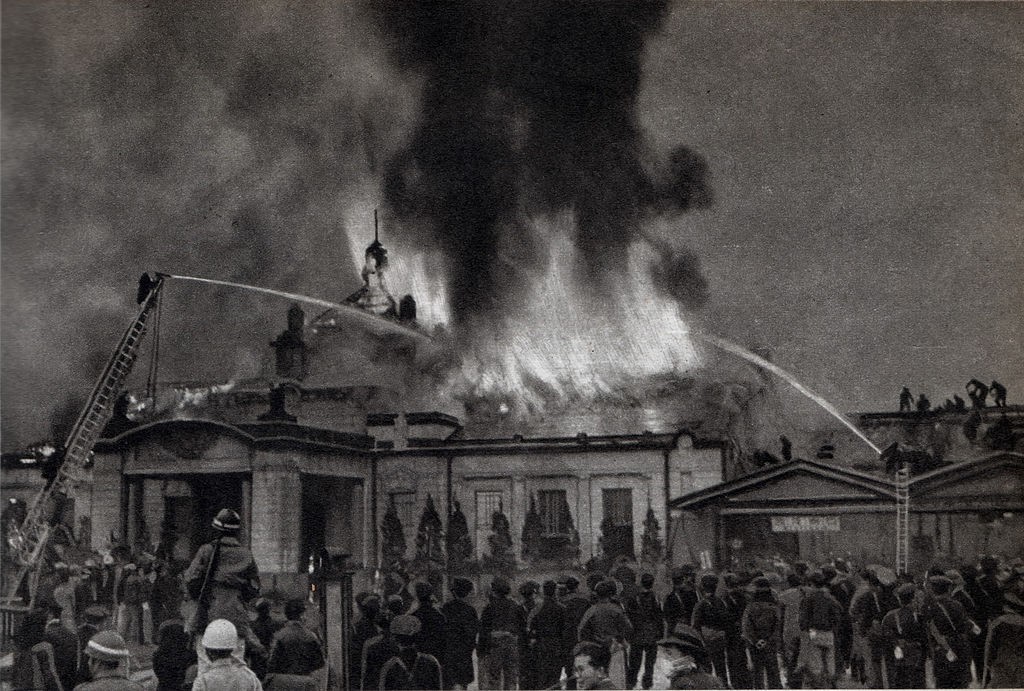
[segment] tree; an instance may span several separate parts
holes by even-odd
[[[492,572],[510,577],[514,571],[516,563],[509,520],[503,513],[503,505],[500,501],[498,509],[492,515],[492,523],[491,527],[492,533],[488,538],[490,552],[484,559],[485,568]]]
[[[414,561],[414,569],[417,575],[427,578],[438,591],[442,580],[442,570],[445,564],[443,549],[443,532],[442,523],[433,501],[432,496],[428,494],[425,506],[420,519],[416,539],[416,555]]]
[[[393,564],[403,565],[407,547],[403,527],[392,499],[389,503],[383,518],[381,529],[382,539],[382,561],[385,568],[390,568]]]
[[[473,545],[470,536],[466,517],[462,511],[459,502],[454,501],[454,511],[448,516],[448,528],[446,534],[446,548],[448,560],[448,571],[454,575],[466,575],[470,572],[473,555]]]
[[[544,526],[536,507],[535,495],[530,495],[529,509],[525,517],[521,538],[522,548],[522,557],[524,561],[535,561],[544,556]]]
[[[643,531],[641,541],[641,563],[654,566],[659,563],[662,559],[664,555],[664,547],[659,535],[660,531],[660,525],[650,504],[643,525]]]
[[[416,539],[416,561],[421,562],[432,562],[440,565],[444,564],[443,545],[443,528],[441,520],[433,501],[432,496],[428,494],[425,507],[421,516]]]

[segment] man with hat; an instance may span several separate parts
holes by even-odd
[[[479,670],[480,676],[479,685],[481,689],[515,689],[519,681],[521,653],[526,644],[526,613],[522,606],[508,597],[511,592],[511,586],[507,580],[499,576],[491,582],[491,597],[481,614],[477,650],[480,657]]]
[[[695,631],[691,637],[682,633],[674,633],[657,641],[668,666],[669,689],[723,689],[727,688],[720,678],[707,672],[708,664],[707,652]],[[679,627],[693,631],[693,630],[681,623]]]
[[[576,689],[576,684],[573,671],[573,661],[572,650],[577,641],[577,633],[579,625],[591,604],[590,599],[577,591],[581,581],[571,575],[565,575],[560,579],[559,584],[565,591],[560,600],[566,611],[566,651],[563,668],[568,679],[566,689]]]
[[[886,658],[887,666],[892,666],[892,688],[902,689],[925,688],[925,659],[927,636],[924,622],[914,607],[917,589],[913,583],[905,583],[897,588],[895,592],[899,607],[890,611],[883,617],[881,625],[883,637],[888,647]]]
[[[616,593],[616,581],[609,579],[595,585],[595,593],[597,600],[586,612],[577,630],[577,637],[580,642],[591,641],[608,647],[611,655],[624,654],[626,643],[633,634],[633,625],[620,605],[611,601]],[[616,680],[624,683],[625,679]]]
[[[305,611],[305,602],[301,599],[292,599],[285,603],[285,614],[287,621],[283,627],[275,633],[270,648],[268,664],[268,673],[308,676],[325,665],[325,658],[322,645],[318,636],[304,625],[302,618]]]
[[[810,574],[810,580],[813,590],[809,592],[801,603],[800,618],[800,628],[802,632],[802,649],[805,645],[808,652],[805,659],[806,673],[813,681],[813,688],[834,688],[837,674],[835,652],[835,636],[842,619],[841,606],[830,593],[826,576],[820,571],[815,571]]]
[[[248,613],[244,604],[259,595],[260,583],[258,568],[250,551],[241,544],[238,538],[242,520],[234,510],[222,509],[211,523],[218,536],[211,542],[201,546],[184,575],[184,581],[190,597],[197,601],[196,612],[190,624],[189,630],[195,633],[204,629],[208,620],[222,618],[230,621],[243,638],[249,637],[250,631]],[[253,636],[251,642],[258,643]]]
[[[473,654],[479,630],[479,617],[474,607],[468,602],[468,598],[473,589],[473,582],[466,578],[455,577],[450,586],[452,598],[442,606],[441,611],[446,621],[443,675],[446,687],[464,689],[475,680]]]
[[[236,628],[228,619],[216,619],[207,626],[200,641],[210,663],[198,673],[192,687],[192,691],[262,691],[262,685],[251,669],[242,661],[232,654],[240,637]]]
[[[674,568],[671,573],[672,591],[664,600],[664,616],[668,631],[672,632],[678,623],[690,624],[693,610],[699,599],[694,586],[694,569],[692,565],[687,564]]]
[[[430,655],[440,662],[444,657],[446,621],[444,616],[437,608],[434,603],[434,590],[432,585],[425,581],[415,582],[414,591],[418,605],[410,614],[420,621],[420,630],[417,641],[417,648],[420,652]]]
[[[929,607],[923,614],[932,644],[932,653],[936,688],[966,688],[971,680],[970,666],[972,659],[972,652],[969,640],[970,630],[970,623],[962,606],[950,597],[953,582],[942,574],[928,578],[928,588],[934,597]]]
[[[1024,688],[1024,569],[1016,567],[1007,580],[1003,597],[1004,609],[1001,615],[990,620],[988,633],[984,646],[983,666],[980,675],[981,686],[992,688]]]
[[[395,689],[442,689],[442,676],[439,662],[431,655],[419,652],[416,647],[416,641],[421,629],[420,620],[411,615],[398,615],[390,622],[390,632],[397,647],[397,653],[381,668],[379,688],[385,691]]]
[[[753,667],[753,689],[773,689],[782,688],[778,660],[778,654],[781,648],[781,633],[782,625],[779,607],[773,596],[770,581],[764,576],[753,579],[753,598],[744,611],[741,622],[742,636],[747,645]]]
[[[137,683],[130,681],[127,677],[127,666],[129,655],[127,645],[122,637],[114,631],[103,631],[98,633],[89,640],[84,652],[88,660],[88,672],[91,680],[77,685],[74,691],[141,691],[145,688]]]
[[[361,659],[362,676],[358,688],[376,690],[379,686],[380,672],[385,663],[397,653],[398,649],[390,630],[390,624],[395,618],[404,614],[406,610],[405,602],[397,593],[387,597],[385,608],[381,618],[382,633],[366,642],[363,647]]]
[[[729,625],[730,616],[727,604],[716,593],[719,577],[711,572],[701,576],[700,587],[703,597],[694,608],[690,624],[701,634],[705,648],[716,675],[724,681],[728,680],[726,661],[726,630]]]
[[[362,675],[362,653],[367,642],[380,634],[380,628],[378,622],[380,617],[381,601],[377,594],[363,591],[355,596],[355,604],[359,614],[358,619],[353,623],[351,636],[349,642],[349,655],[350,665],[349,676],[350,682],[349,689],[358,689]]]
[[[625,601],[627,615],[632,625],[632,634],[629,640],[629,650],[626,682],[627,688],[634,688],[640,673],[641,663],[644,669],[641,681],[643,689],[650,689],[653,683],[654,664],[657,651],[657,642],[664,634],[664,617],[662,608],[653,590],[655,579],[651,573],[643,573],[640,578],[641,590],[634,596]]]
[[[534,666],[534,671],[532,688],[545,689],[558,684],[567,650],[571,652],[572,644],[567,641],[568,617],[564,606],[559,603],[556,597],[557,587],[556,581],[546,580],[542,587],[543,599],[528,615],[528,631],[530,651],[528,658]]]

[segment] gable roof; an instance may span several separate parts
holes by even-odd
[[[809,460],[799,459],[769,467],[727,482],[686,494],[669,502],[670,509],[696,510],[711,504],[738,501],[780,502],[813,499],[822,500],[895,501],[895,486],[892,481],[862,472]],[[778,494],[774,488],[785,482],[790,484],[799,479],[809,479],[813,483],[805,487],[794,486],[789,494]],[[828,494],[822,494],[822,489],[829,489]],[[801,494],[801,490],[806,490],[808,494]]]

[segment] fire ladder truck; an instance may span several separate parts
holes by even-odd
[[[905,465],[897,469],[895,477],[896,501],[896,543],[895,568],[897,573],[909,573],[909,510],[910,506],[909,487],[910,472]]]
[[[46,546],[64,498],[70,496],[76,483],[83,480],[93,447],[113,413],[113,408],[136,361],[147,326],[147,321],[159,304],[161,291],[166,275],[157,273],[154,280],[145,274],[140,281],[138,300],[141,306],[137,315],[124,333],[113,355],[98,379],[83,410],[71,430],[61,451],[54,476],[35,496],[20,527],[12,529],[8,539],[12,555],[21,567],[10,585],[8,601],[16,600],[26,576],[30,577],[29,590],[29,605],[33,602]]]

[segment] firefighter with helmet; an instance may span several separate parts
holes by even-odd
[[[196,611],[189,625],[189,631],[194,635],[201,635],[210,621],[225,618],[237,628],[239,639],[250,640],[250,646],[255,639],[250,633],[249,616],[245,604],[259,595],[260,583],[258,568],[250,551],[240,543],[238,536],[241,526],[241,519],[235,511],[225,508],[218,512],[211,524],[218,534],[214,540],[201,546],[184,575],[184,582],[189,595],[197,604]]]

